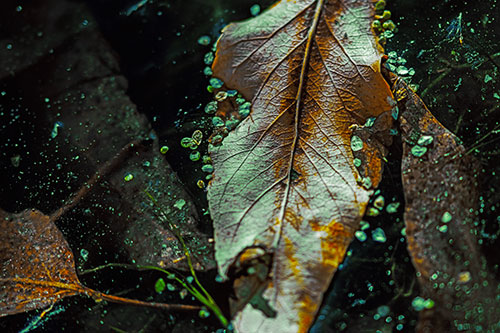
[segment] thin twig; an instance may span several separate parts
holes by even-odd
[[[131,149],[138,146],[142,140],[137,140],[129,143],[125,146],[109,161],[99,168],[97,172],[73,195],[66,201],[64,205],[51,214],[50,218],[53,222],[59,218],[74,207],[80,200],[88,194],[94,185],[95,185],[106,176],[114,169],[118,166],[121,165]]]

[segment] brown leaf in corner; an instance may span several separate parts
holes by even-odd
[[[497,298],[497,285],[492,276],[481,253],[474,223],[479,202],[478,181],[476,175],[480,166],[473,156],[467,154],[455,135],[449,131],[432,115],[418,96],[402,81],[392,77],[395,82],[393,90],[401,109],[401,128],[403,144],[402,176],[406,205],[404,216],[409,251],[414,265],[419,275],[419,283],[422,289],[422,296],[433,300],[435,304],[432,308],[422,311],[417,329],[418,332],[466,330],[481,326],[483,330],[494,330],[500,317],[500,304]]]

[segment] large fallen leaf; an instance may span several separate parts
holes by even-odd
[[[403,81],[393,77],[394,82],[393,91],[400,106],[401,116],[400,120],[403,144],[402,177],[406,204],[404,215],[409,252],[415,267],[419,274],[418,278],[423,297],[432,299],[435,303],[435,307],[422,311],[417,329],[420,332],[465,330],[482,327],[483,330],[494,330],[500,323],[500,308],[497,285],[487,267],[485,258],[481,254],[475,222],[479,203],[479,194],[477,174],[480,165],[472,156],[468,155],[456,136],[444,127],[429,111],[421,100]]]
[[[251,281],[249,290],[235,290],[250,304],[237,304],[242,309],[233,321],[237,329],[247,332],[291,331],[307,331],[313,320],[325,291],[343,257],[364,212],[373,189],[380,181],[386,141],[392,124],[391,111],[395,103],[388,85],[380,73],[381,50],[371,29],[371,22],[374,12],[372,1],[280,1],[257,18],[227,26],[218,42],[216,57],[213,67],[214,76],[224,81],[228,89],[236,89],[252,104],[250,115],[218,145],[210,150],[216,172],[208,190],[210,211],[215,223],[216,258],[221,276],[226,277],[231,266],[253,265],[242,278]],[[236,288],[249,285],[237,280]],[[269,261],[268,273],[261,269]]]

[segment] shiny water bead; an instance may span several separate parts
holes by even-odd
[[[183,148],[189,148],[194,145],[193,139],[189,137],[185,137],[181,139],[181,143],[180,143]]]
[[[220,91],[216,94],[215,99],[220,102],[224,101],[227,97],[227,92],[225,91]]]
[[[385,201],[384,197],[380,195],[375,199],[373,204],[374,206],[375,207],[380,210],[383,209],[384,205],[385,205]]]
[[[191,161],[198,161],[200,159],[200,155],[202,155],[198,152],[200,151],[194,150],[196,151],[191,152],[189,157]]]
[[[193,141],[196,145],[200,145],[202,141],[203,137],[203,132],[202,134],[201,130],[195,130],[192,135],[192,139]]]
[[[169,151],[169,147],[165,145],[166,146],[163,146],[160,148],[160,152],[161,154],[165,154]]]

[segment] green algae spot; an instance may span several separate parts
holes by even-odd
[[[361,166],[362,162],[359,158],[355,158],[353,161],[354,166],[359,167]]]
[[[353,135],[351,139],[351,147],[352,151],[360,151],[363,147],[363,141],[358,136],[354,135]]]
[[[360,224],[360,230],[365,230],[369,228],[370,228],[370,224],[369,223],[365,221],[361,221]]]
[[[430,145],[433,141],[433,137],[428,135],[423,135],[418,139],[417,144],[421,146],[426,146]]]
[[[225,123],[225,125],[228,130],[232,130],[233,129],[239,124],[239,120],[237,119],[228,119]]]
[[[427,151],[427,148],[419,145],[415,145],[411,150],[412,155],[414,155],[416,157],[420,157],[424,155]]]
[[[435,303],[432,299],[425,299],[421,297],[418,296],[414,298],[412,302],[412,307],[417,311],[421,311],[425,309],[430,309],[434,307]]]
[[[224,84],[222,80],[215,78],[211,78],[209,81],[210,85],[216,89],[218,89],[222,87],[223,85]]]
[[[124,180],[127,182],[131,181],[131,179],[132,181],[134,177],[131,173],[127,173],[129,174],[125,175]]]
[[[210,101],[205,107],[204,111],[208,114],[214,114],[217,110],[217,102],[215,101]]]
[[[377,209],[373,207],[372,207],[368,208],[368,209],[366,213],[367,216],[374,217],[379,215],[380,213],[381,212]]]
[[[447,211],[442,215],[441,220],[443,223],[447,223],[451,221],[452,219],[452,214]]]
[[[387,205],[386,209],[387,213],[391,214],[396,213],[400,205],[400,203],[399,202],[395,202]]]
[[[198,44],[205,46],[208,46],[210,44],[211,40],[211,38],[209,36],[205,35],[198,38]]]
[[[399,115],[399,108],[396,106],[394,106],[391,111],[391,116],[392,114],[393,119],[397,120]],[[385,23],[384,24],[385,26]]]
[[[155,291],[159,294],[160,294],[165,290],[166,286],[166,285],[165,281],[161,278],[160,278],[156,281],[155,286]]]
[[[223,127],[224,125],[224,120],[223,122],[222,118],[216,116],[212,118],[212,124],[216,127]]]
[[[210,312],[209,311],[205,309],[201,309],[198,314],[200,318],[208,318],[210,316]]]
[[[213,52],[209,52],[204,55],[204,63],[207,65],[211,65],[214,59],[214,54]]]
[[[443,225],[443,226],[438,227],[438,230],[443,233],[447,232],[448,228],[448,227],[447,225]]]
[[[355,236],[360,242],[364,242],[367,238],[367,236],[365,232],[361,231],[357,231],[355,232]]]
[[[377,242],[384,243],[385,243],[387,239],[384,231],[380,228],[376,228],[372,233],[372,239]]]
[[[206,67],[205,67],[203,71],[204,75],[209,76],[211,76],[213,73],[212,69],[208,66]]]
[[[260,12],[261,10],[260,5],[256,4],[250,7],[250,12],[252,16],[257,16]]]
[[[202,171],[208,173],[212,173],[214,170],[213,166],[210,164],[206,164],[202,166]]]
[[[372,182],[370,178],[368,177],[366,177],[362,179],[362,186],[366,189],[368,190],[369,189],[372,187]]]

